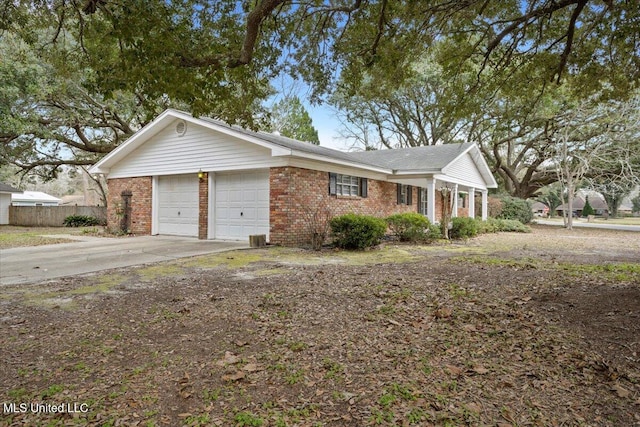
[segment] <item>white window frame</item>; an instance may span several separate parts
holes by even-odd
[[[343,196],[359,196],[360,181],[358,177],[353,176],[349,175],[337,174],[336,177],[336,194]]]
[[[400,200],[402,205],[409,205],[408,201],[409,185],[401,184],[400,195]]]
[[[423,215],[428,215],[428,189],[426,188],[421,188],[420,195],[421,193],[421,199],[418,201],[419,205],[419,213]]]

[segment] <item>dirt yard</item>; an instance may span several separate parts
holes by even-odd
[[[534,233],[485,235],[467,242],[421,246],[386,244],[377,250],[355,253],[329,250],[322,252],[277,248],[234,252],[68,278],[25,286],[0,288],[0,401],[4,402],[0,422],[4,426],[164,426],[514,426],[640,426],[640,234],[582,229],[572,231],[534,226]]]

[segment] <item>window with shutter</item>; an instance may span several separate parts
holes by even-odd
[[[412,205],[412,187],[409,185],[397,184],[397,204]]]

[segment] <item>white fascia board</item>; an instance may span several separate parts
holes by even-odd
[[[391,174],[393,171],[389,169],[373,166],[365,164],[336,159],[326,156],[319,155],[295,150],[291,150],[291,156],[310,160],[319,161],[325,163],[329,163],[352,168],[385,174]]]
[[[406,170],[393,170],[393,174],[398,177],[413,176],[421,176],[428,175],[430,176],[438,173],[442,173],[442,169],[408,169]]]
[[[437,181],[446,182],[463,186],[470,188],[474,188],[477,190],[485,190],[490,187],[483,184],[460,179],[451,177],[447,175],[438,174],[433,176]]]

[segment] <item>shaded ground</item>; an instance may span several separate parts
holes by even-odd
[[[539,227],[531,234],[486,235],[465,243],[422,247],[387,245],[379,250],[362,253],[328,251],[320,253],[278,248],[227,253],[2,289],[0,295],[0,401],[14,403],[85,404],[75,413],[17,413],[0,415],[2,425],[231,425],[241,426],[486,425],[490,426],[565,425],[640,426],[640,234],[581,229],[570,231]]]

